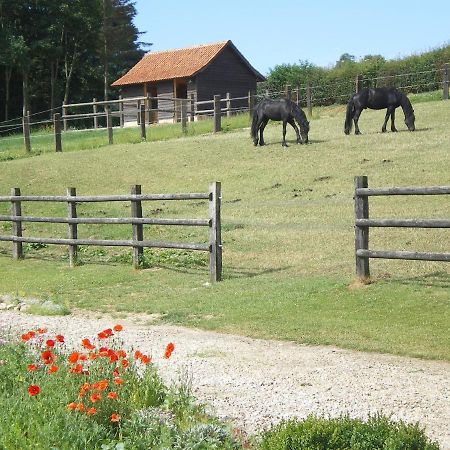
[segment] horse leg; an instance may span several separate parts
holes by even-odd
[[[299,129],[296,124],[294,119],[292,118],[290,119],[288,119],[288,123],[293,127],[296,133],[297,137],[297,144],[301,144],[303,143],[300,135]]]
[[[386,112],[385,119],[382,127],[382,131],[383,133],[386,132],[386,126],[389,118],[391,114],[391,108],[389,107]]]
[[[265,143],[263,136],[263,132],[267,124],[269,119],[265,118],[263,119],[262,120],[259,129],[260,134],[259,145],[264,147]]]
[[[287,120],[283,120],[283,133],[282,146],[284,147],[288,147],[287,143],[285,138],[286,134]]]
[[[353,117],[355,129],[355,135],[359,135],[361,134],[360,130],[358,126],[358,122],[360,115],[362,111],[362,109],[357,108],[355,111],[354,117]]]
[[[395,126],[395,108],[392,108],[391,117],[391,131],[393,132],[397,132],[397,130]]]

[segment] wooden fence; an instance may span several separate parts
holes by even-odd
[[[450,262],[450,253],[415,252],[411,251],[391,251],[369,250],[369,228],[374,227],[439,228],[450,228],[450,219],[373,219],[369,218],[369,196],[418,195],[450,195],[450,186],[424,187],[402,187],[380,188],[368,188],[368,176],[359,176],[355,178],[355,192],[354,196],[355,214],[355,241],[356,273],[359,278],[367,278],[370,276],[369,263],[370,258],[398,259],[411,260],[442,261]]]
[[[139,268],[142,262],[143,248],[167,248],[204,251],[209,252],[209,264],[210,278],[212,282],[220,281],[222,273],[221,214],[221,182],[214,182],[209,184],[209,191],[205,193],[151,194],[142,194],[140,185],[133,186],[130,195],[84,196],[77,196],[75,188],[68,188],[66,196],[41,196],[21,195],[20,188],[12,188],[10,196],[0,196],[0,202],[9,202],[11,206],[11,215],[0,215],[0,221],[12,222],[12,236],[0,236],[0,241],[9,241],[13,243],[12,256],[16,259],[24,258],[23,243],[31,243],[67,245],[69,253],[69,263],[72,267],[77,263],[77,245],[114,246],[133,247],[133,264],[135,268]],[[176,219],[148,218],[142,216],[142,201],[195,200],[209,200],[209,219]],[[209,228],[209,244],[160,242],[144,240],[144,225],[204,226]],[[77,204],[93,202],[119,202],[127,201],[131,202],[131,217],[117,218],[97,218],[77,217]],[[132,240],[82,239],[78,238],[78,224],[132,224]],[[51,238],[24,237],[22,224],[25,222],[61,223],[68,224],[68,239]],[[67,203],[68,211],[67,217],[42,217],[26,216],[22,214],[22,206],[23,202],[60,202]]]

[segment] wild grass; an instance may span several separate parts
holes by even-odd
[[[0,244],[0,293],[47,298],[74,307],[106,311],[159,313],[164,321],[265,338],[287,339],[302,343],[335,345],[355,349],[450,360],[450,336],[447,329],[450,310],[450,272],[446,263],[371,260],[372,285],[357,284],[354,273],[353,177],[368,174],[370,186],[448,185],[449,151],[448,102],[414,102],[417,132],[407,133],[400,110],[397,115],[398,133],[380,133],[385,111],[364,111],[360,120],[361,136],[343,134],[344,106],[322,108],[311,121],[310,144],[297,147],[293,130],[288,129],[289,148],[281,148],[281,126],[273,123],[265,131],[267,147],[253,147],[248,129],[135,144],[116,144],[89,151],[51,152],[1,163],[0,193],[7,196],[12,186],[20,186],[24,194],[64,194],[67,186],[75,186],[79,195],[128,193],[131,185],[141,184],[144,193],[206,191],[208,181],[222,181],[224,282],[209,286],[205,254],[181,255],[182,262],[164,251],[147,251],[148,269],[133,271],[128,249],[85,248],[81,253],[82,265],[70,270],[65,247],[27,248],[25,261],[12,261],[10,244]],[[448,252],[448,230],[388,230],[371,230],[371,248],[382,249]],[[375,198],[370,200],[370,217],[445,218],[450,205],[446,197]],[[144,213],[158,217],[207,218],[207,202],[156,202],[144,206]],[[190,242],[207,242],[206,229],[151,226],[145,228],[145,239]],[[130,226],[79,226],[79,236],[130,239]],[[79,205],[79,215],[129,216],[130,204]],[[26,224],[24,235],[67,236],[65,225]],[[66,206],[41,204],[23,206],[24,213],[31,215],[66,215]],[[10,234],[10,224],[0,222],[0,234]],[[10,205],[0,204],[0,214],[7,214]]]

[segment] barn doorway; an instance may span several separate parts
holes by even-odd
[[[187,81],[184,79],[174,79],[174,91],[173,96],[177,99],[187,99],[187,92],[188,94],[187,85]],[[174,122],[177,122],[181,120],[181,107],[180,102],[176,101],[174,103]]]

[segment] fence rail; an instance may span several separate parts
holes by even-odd
[[[9,202],[11,206],[11,215],[0,215],[0,221],[12,222],[12,234],[8,236],[0,236],[0,241],[13,242],[12,258],[19,259],[24,257],[22,243],[29,243],[67,245],[69,252],[69,265],[74,266],[77,262],[78,245],[113,246],[133,247],[133,266],[138,269],[142,263],[143,248],[169,248],[187,250],[208,251],[210,256],[209,266],[210,278],[213,282],[220,281],[222,276],[221,211],[221,182],[214,182],[209,184],[209,191],[204,193],[150,194],[142,194],[140,185],[132,186],[131,195],[77,196],[75,188],[68,188],[66,196],[51,196],[21,195],[20,188],[12,188],[10,196],[0,196],[0,202]],[[179,201],[194,200],[198,199],[209,200],[209,219],[174,219],[152,218],[143,217],[142,210],[142,202],[147,201],[175,200]],[[144,239],[143,225],[163,225],[209,227],[208,244],[152,241]],[[88,217],[77,217],[76,205],[80,203],[99,202],[131,201],[131,217],[108,218]],[[78,224],[132,224],[132,240],[88,239],[78,238]],[[68,217],[44,217],[26,216],[22,214],[22,206],[23,202],[62,202],[68,204]],[[68,238],[38,237],[24,237],[22,225],[25,222],[68,224]]]
[[[369,219],[369,196],[422,195],[450,195],[450,186],[414,187],[369,188],[367,176],[359,176],[355,178],[355,192],[354,196],[355,212],[355,243],[356,273],[359,278],[370,278],[369,258],[397,259],[412,260],[443,261],[450,262],[450,253],[421,252],[409,251],[396,251],[374,250],[369,249],[369,231],[370,227],[415,228],[450,228],[450,220],[446,219]]]

